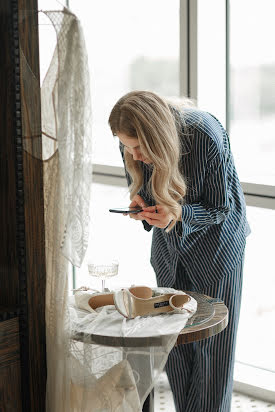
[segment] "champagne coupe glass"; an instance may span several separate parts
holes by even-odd
[[[88,265],[88,269],[89,275],[99,278],[101,278],[102,286],[102,292],[106,291],[105,290],[105,282],[106,278],[112,277],[117,275],[118,273],[118,268],[119,264],[117,260],[113,260],[103,263],[93,262],[89,262]]]

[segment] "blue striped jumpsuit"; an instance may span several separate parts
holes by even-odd
[[[172,108],[172,112],[184,120],[180,137],[182,149],[180,166],[187,185],[187,192],[182,209],[182,220],[167,234],[164,229],[154,227],[151,250],[151,263],[155,271],[158,285],[199,292],[222,299],[229,309],[229,322],[227,328],[218,335],[198,342],[177,346],[170,352],[166,366],[166,370],[173,394],[177,412],[230,412],[230,408],[233,385],[233,374],[236,337],[241,301],[243,262],[246,238],[250,230],[246,218],[246,210],[244,197],[234,164],[227,133],[217,119],[209,113],[192,109],[185,109],[183,114]],[[143,173],[143,185],[139,193],[148,205],[156,204],[150,193],[150,178],[152,171],[152,165],[147,165],[141,162]],[[149,231],[152,227],[143,221],[144,228]],[[125,169],[128,185],[132,180]],[[123,159],[123,144],[120,147]]]

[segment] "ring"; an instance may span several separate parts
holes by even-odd
[[[155,213],[158,213],[158,210],[156,205],[155,208]]]

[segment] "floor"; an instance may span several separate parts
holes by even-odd
[[[275,404],[268,403],[234,392],[233,395],[231,412],[275,412]],[[155,387],[155,393],[154,412],[175,412],[171,390],[165,373],[162,373]]]

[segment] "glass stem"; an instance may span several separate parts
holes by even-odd
[[[102,279],[102,292],[104,292],[105,288],[105,279]]]

